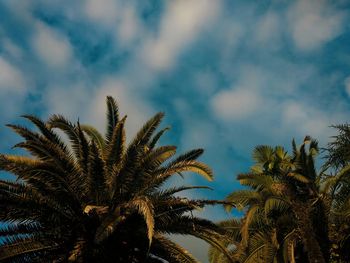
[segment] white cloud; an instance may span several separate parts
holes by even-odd
[[[283,128],[292,132],[297,135],[309,135],[322,141],[325,142],[330,134],[329,126],[335,119],[330,113],[324,112],[322,110],[315,108],[311,105],[306,106],[300,102],[291,101],[285,103],[282,106],[282,115],[281,117]]]
[[[19,47],[9,39],[8,38],[4,38],[2,41],[2,46],[7,53],[14,58],[18,59],[22,57],[23,53],[22,49]]]
[[[125,6],[122,11],[122,13],[120,19],[117,24],[118,29],[117,32],[117,37],[121,44],[128,44],[138,36],[140,36],[141,28],[141,23],[138,18],[136,14],[135,9],[131,6]]]
[[[25,90],[25,83],[22,74],[19,69],[18,69],[10,63],[0,56],[0,91],[4,91],[5,90],[13,92],[13,91],[17,92],[21,92]]]
[[[145,99],[139,96],[137,92],[128,89],[126,85],[117,79],[111,78],[106,78],[98,88],[95,93],[91,98],[92,100],[86,115],[87,116],[92,119],[92,124],[99,128],[102,131],[104,131],[106,122],[106,96],[110,95],[116,99],[119,106],[121,117],[127,115],[126,125],[127,137],[130,140],[149,118],[151,118],[155,112],[150,105],[146,103]]]
[[[91,18],[99,22],[101,22],[110,25],[114,23],[115,22],[118,15],[118,6],[117,1],[113,0],[89,0],[85,2],[85,7],[84,9],[87,15]]]
[[[269,43],[270,43],[269,47],[275,48],[273,47],[279,46],[280,35],[281,31],[281,22],[279,17],[277,13],[271,12],[267,12],[263,17],[259,19],[256,25],[254,35],[255,40],[258,45]],[[264,45],[263,48],[266,48],[266,45]]]
[[[82,118],[89,104],[92,97],[92,91],[85,87],[81,84],[73,84],[65,88],[61,88],[57,86],[49,86],[46,91],[44,98],[49,114],[61,114],[67,117],[72,121],[76,121],[80,118]]]
[[[196,37],[206,25],[210,24],[211,20],[218,14],[220,3],[219,1],[204,0],[180,0],[169,2],[166,10],[161,22],[159,34],[154,38],[148,39],[142,52],[147,63],[155,69],[158,70],[164,70],[169,68],[174,64],[177,57],[183,48],[196,38]]]
[[[289,27],[290,27],[292,37],[296,46],[303,51],[307,51],[319,48],[324,44],[338,36],[342,32],[344,19],[345,15],[343,11],[334,9],[330,1],[324,0],[299,0],[293,5],[288,12]]]
[[[36,33],[33,37],[32,43],[35,50],[39,57],[48,65],[57,68],[61,68],[67,65],[71,59],[73,54],[72,48],[67,38],[63,35],[51,28],[39,22],[38,22],[36,26]]]
[[[96,89],[84,86],[80,83],[71,86],[64,89],[54,86],[49,87],[45,95],[45,102],[50,114],[62,114],[71,120],[76,121],[79,119],[81,123],[91,124],[103,133],[105,131],[106,121],[106,96],[110,95],[116,99],[119,106],[120,116],[128,115],[126,122],[127,139],[130,140],[149,118],[151,118],[155,112],[144,100],[142,97],[138,96],[136,92],[131,91],[118,79],[106,77]]]
[[[222,91],[215,95],[211,102],[211,106],[218,117],[223,119],[229,121],[241,120],[247,117],[253,113],[258,109],[260,100],[259,96],[256,91],[250,90],[243,87],[238,87],[236,88]]]

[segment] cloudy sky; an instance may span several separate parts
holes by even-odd
[[[348,1],[304,0],[295,1],[279,0],[262,1],[232,0],[178,0],[168,1],[152,0],[138,1],[92,0],[82,1],[0,0],[0,152],[14,152],[9,148],[20,139],[3,126],[7,123],[23,123],[19,116],[23,114],[34,114],[45,119],[52,113],[61,113],[74,120],[95,125],[103,132],[105,111],[105,95],[112,95],[118,100],[122,113],[128,115],[128,134],[130,139],[144,121],[160,110],[167,113],[163,125],[173,127],[162,142],[178,145],[180,152],[201,146],[207,151],[202,159],[214,169],[216,180],[210,184],[195,176],[190,176],[184,183],[207,184],[214,188],[212,192],[192,192],[191,196],[200,197],[223,198],[231,191],[239,187],[235,179],[237,173],[247,171],[251,163],[250,153],[255,145],[264,144],[289,146],[293,137],[300,142],[306,134],[318,139],[323,147],[334,132],[328,125],[348,122],[350,114],[350,13]],[[204,211],[204,215],[217,221],[228,216],[221,208]]]

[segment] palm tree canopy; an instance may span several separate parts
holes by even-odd
[[[0,261],[9,262],[102,262],[161,262],[165,260],[169,262],[197,262],[187,251],[164,236],[172,233],[189,234],[205,240],[225,253],[226,249],[219,245],[224,231],[210,221],[187,215],[192,211],[207,205],[213,205],[221,202],[212,200],[194,200],[178,197],[177,193],[187,190],[206,187],[187,186],[164,189],[162,187],[171,176],[186,172],[194,172],[212,181],[213,177],[211,168],[196,159],[203,153],[202,149],[193,150],[174,158],[176,146],[157,146],[157,142],[168,128],[155,133],[164,115],[160,112],[147,121],[130,143],[126,146],[125,117],[121,118],[116,101],[111,97],[107,97],[107,126],[105,137],[91,126],[71,122],[61,115],[53,115],[45,122],[34,116],[23,116],[36,126],[39,131],[35,132],[19,125],[7,125],[25,139],[14,146],[27,150],[31,157],[0,154],[0,168],[17,176],[16,182],[0,180],[0,220],[3,224],[0,230],[1,243],[0,248]],[[57,129],[63,132],[69,140],[68,144],[56,133]]]

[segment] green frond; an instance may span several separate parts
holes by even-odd
[[[3,237],[16,235],[20,235],[36,233],[40,231],[42,229],[38,223],[28,221],[30,222],[26,223],[20,223],[14,224],[16,223],[6,224],[2,224],[0,227],[0,238]]]
[[[290,209],[290,205],[284,199],[276,197],[269,197],[265,202],[264,209],[266,218],[268,218],[273,212],[277,212],[280,215],[285,213]]]
[[[11,173],[15,175],[20,179],[30,184],[33,184],[34,187],[40,187],[36,182],[44,181],[40,183],[45,185],[47,188],[50,183],[52,183],[52,185],[58,187],[54,189],[57,189],[62,187],[64,190],[66,185],[67,186],[66,182],[61,176],[54,174],[55,168],[51,166],[40,160],[34,159],[28,157],[11,155],[4,155],[0,154],[0,169]],[[53,173],[48,173],[51,171]]]
[[[294,137],[292,140],[292,144],[293,156],[295,158],[299,155],[299,151],[296,144]]]
[[[79,165],[83,172],[84,173],[86,174],[88,171],[88,165],[89,149],[89,145],[87,140],[80,126],[79,122],[78,121],[77,127],[79,142],[79,146],[78,157]]]
[[[295,255],[294,257],[296,241],[298,238],[298,234],[297,236],[296,230],[293,230],[287,234],[283,239],[282,248],[283,258],[285,262],[288,262],[295,263]]]
[[[159,125],[161,121],[164,116],[164,113],[160,113],[162,112],[158,113],[144,124],[144,125],[139,131],[131,143],[129,147],[131,149],[136,147],[140,145],[146,145],[150,139],[152,135],[156,129]]]
[[[88,125],[81,125],[81,127],[82,131],[86,133],[88,137],[98,145],[100,149],[105,149],[105,142],[101,134],[97,129],[92,126]]]
[[[89,145],[88,170],[88,177],[90,181],[88,185],[89,194],[89,199],[99,205],[107,198],[108,194],[106,193],[107,185],[105,172],[105,163],[103,160],[102,155],[99,149],[96,145],[94,141]]]
[[[243,220],[242,221],[241,233],[242,239],[242,243],[245,248],[248,244],[249,238],[249,232],[250,226],[255,217],[259,214],[259,206],[257,205],[253,205],[255,206],[251,206],[245,215]]]
[[[73,149],[75,157],[79,164],[78,170],[79,168],[83,174],[87,172],[88,145],[88,143],[81,128],[79,123],[76,125],[72,124],[71,122],[61,115],[53,115],[48,119],[48,124],[50,128],[56,128],[62,130],[68,137],[70,141],[72,149]]]
[[[189,161],[182,161],[177,163],[173,163],[170,165],[162,169],[159,169],[157,178],[161,180],[162,181],[166,180],[168,177],[174,174],[183,172],[188,171],[200,174],[201,175],[208,180],[211,181],[213,180],[213,174],[211,169],[205,164],[197,161],[191,160]]]
[[[241,210],[247,206],[253,205],[258,203],[261,202],[261,197],[259,193],[253,190],[237,190],[228,195],[225,200],[229,202],[232,202],[235,207],[240,210]],[[230,212],[232,208],[232,206],[227,205],[225,207],[228,212]]]
[[[257,145],[253,151],[252,156],[253,158],[257,163],[264,164],[273,160],[274,153],[274,149],[270,146],[266,145],[259,145],[258,147]]]
[[[149,152],[146,156],[143,161],[143,165],[147,170],[147,168],[154,169],[158,167],[164,162],[174,155],[176,152],[176,147],[174,146],[162,146],[160,147],[155,149]]]
[[[160,191],[160,196],[164,197],[168,197],[179,192],[186,191],[184,190],[201,189],[206,189],[213,190],[213,189],[207,186],[180,186],[182,187],[178,187],[168,188],[162,191]]]
[[[170,130],[170,127],[167,127],[161,130],[157,133],[156,134],[151,140],[151,142],[149,144],[149,148],[152,149],[155,147],[161,137],[166,131]]]
[[[253,263],[260,262],[273,263],[273,261],[265,258],[265,249],[267,248],[267,244],[265,243],[261,243],[261,245],[257,247],[247,255],[249,256],[241,263]]]
[[[314,139],[312,139],[310,143],[309,150],[310,155],[313,157],[316,157],[314,156],[318,155],[319,152],[318,141]]]
[[[293,178],[293,179],[302,183],[305,183],[306,184],[310,182],[310,180],[303,175],[296,172],[291,172],[287,174],[287,176]]]
[[[225,263],[227,262],[226,258],[224,258],[220,250],[219,250],[212,246],[210,246],[208,252],[208,258],[210,263]]]
[[[153,205],[147,197],[140,197],[138,198],[130,201],[128,205],[128,206],[132,207],[136,209],[140,215],[142,215],[145,221],[147,228],[147,233],[150,247],[154,233],[155,222],[154,221],[154,210]]]
[[[112,139],[113,132],[116,126],[119,121],[119,109],[117,103],[112,96],[107,96],[106,100],[107,108],[107,119],[106,138],[106,143],[110,142]]]
[[[263,174],[253,174],[250,173],[246,174],[239,174],[237,177],[237,181],[238,179],[241,185],[249,186],[256,190],[269,189],[271,188],[271,186],[274,182],[273,178],[271,176]]]
[[[45,250],[57,248],[59,245],[53,242],[44,241],[46,242],[27,239],[29,240],[23,240],[23,241],[8,245],[2,246],[0,246],[0,261],[4,261],[13,258],[26,254],[35,253]]]
[[[208,231],[202,231],[196,234],[192,234],[194,235],[201,239],[205,241],[213,247],[221,252],[225,257],[228,263],[234,263],[234,261],[230,252],[226,247],[224,243],[223,245],[222,239],[215,237],[212,232]]]
[[[59,147],[59,145],[53,143],[44,137],[37,133],[31,131],[24,127],[16,125],[6,125],[14,130],[14,131],[25,139],[25,142],[19,143],[14,146],[14,147],[26,149],[28,151],[34,156],[42,160],[50,160],[55,161],[57,165],[61,166],[66,164],[73,165],[72,162],[71,157]]]
[[[183,154],[182,154],[176,158],[173,162],[174,163],[176,163],[184,161],[196,160],[197,158],[203,154],[204,150],[202,149],[194,149],[192,150],[187,152]]]
[[[126,138],[124,126],[125,125],[126,115],[122,120],[117,123],[113,131],[112,136],[108,142],[106,148],[106,163],[108,167],[110,167],[116,164],[121,161],[122,157],[125,153],[125,144]]]
[[[57,145],[65,152],[68,153],[68,152],[65,145],[60,138],[48,125],[38,118],[32,115],[25,115],[21,116],[31,121],[40,131],[48,140]]]
[[[224,231],[216,225],[211,222],[207,220],[191,216],[183,216],[179,218],[173,218],[172,220],[168,221],[168,225],[164,229],[159,229],[159,231],[166,231],[167,233],[188,234],[192,235],[205,241],[209,244],[222,252],[230,263],[233,263],[230,252],[226,247],[225,243],[226,244],[230,242],[230,239],[224,235]]]
[[[276,146],[274,150],[275,156],[281,161],[287,159],[288,159],[288,154],[285,150],[284,147],[280,146]]]
[[[169,262],[190,263],[199,263],[188,251],[180,246],[169,239],[159,234],[155,234],[154,238],[154,242],[152,244],[151,249],[151,253],[153,253],[157,256],[159,256]]]
[[[55,200],[55,196],[45,196],[24,184],[12,183],[8,183],[0,180],[0,197],[3,203],[0,203],[0,221],[7,221],[15,219],[19,222],[26,215],[28,220],[35,220],[39,218],[41,214],[48,213],[49,217],[54,217],[58,215],[61,217],[71,220],[74,216],[75,201],[69,192],[66,193],[65,200],[60,199],[59,202]],[[67,202],[69,202],[71,206],[67,207]],[[22,221],[25,222],[25,217]]]
[[[54,114],[48,119],[47,123],[48,127],[52,128],[56,128],[61,130],[67,135],[69,139],[72,144],[72,148],[76,150],[77,147],[78,149],[79,141],[79,136],[76,127],[77,126],[73,124],[63,116],[58,114]]]

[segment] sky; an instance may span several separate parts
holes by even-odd
[[[51,114],[60,113],[75,121],[92,124],[103,132],[105,125],[105,97],[110,94],[118,101],[122,114],[127,114],[127,134],[129,141],[145,121],[159,111],[165,112],[166,116],[162,125],[173,127],[160,142],[179,146],[179,153],[195,148],[205,148],[205,153],[201,159],[213,168],[216,180],[210,183],[195,175],[189,175],[185,180],[179,179],[174,182],[185,184],[208,185],[215,191],[193,191],[187,195],[194,198],[223,198],[232,191],[240,187],[235,178],[238,173],[247,172],[251,163],[251,152],[257,144],[282,145],[289,149],[293,137],[300,143],[307,134],[319,140],[321,146],[325,146],[335,132],[329,125],[349,122],[350,110],[350,3],[345,0],[330,1],[324,0],[259,0],[175,0],[171,1],[149,0],[140,1],[102,0],[52,1],[36,0],[0,0],[0,138],[0,153],[17,153],[10,148],[20,139],[4,126],[8,123],[24,123],[20,115],[33,114],[45,119]],[[215,220],[220,220],[231,217],[221,207],[203,210],[202,216]],[[206,255],[201,242],[184,241],[201,261],[205,262]]]

